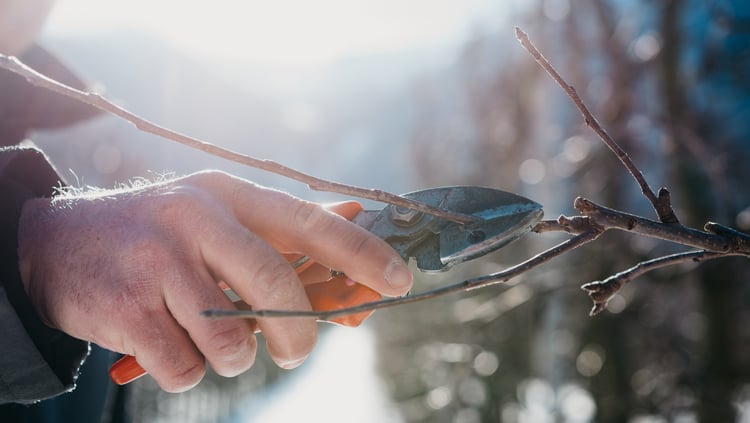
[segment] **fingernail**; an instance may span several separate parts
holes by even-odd
[[[387,267],[384,274],[385,279],[389,285],[397,289],[401,289],[411,285],[413,280],[413,276],[411,272],[404,262],[400,260],[393,260]]]
[[[297,367],[303,363],[306,360],[307,356],[304,357],[296,359],[286,362],[279,363],[279,366],[284,369],[289,370],[293,369]]]

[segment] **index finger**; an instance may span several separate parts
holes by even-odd
[[[232,176],[221,191],[223,197],[232,204],[235,215],[242,224],[283,252],[301,253],[328,267],[344,272],[351,278],[385,295],[398,296],[406,294],[411,288],[413,277],[402,257],[380,238],[359,226],[325,209],[317,204],[302,200],[282,192],[262,187]]]

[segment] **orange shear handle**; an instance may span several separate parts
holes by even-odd
[[[309,260],[295,269],[305,285],[305,290],[314,311],[328,311],[351,307],[381,299],[381,295],[370,288],[350,280],[344,275],[335,276],[325,281],[306,280],[305,274],[320,274],[320,269],[313,269],[320,264]],[[145,370],[140,366],[134,356],[126,355],[113,364],[109,371],[110,378],[118,385],[124,385],[146,374]],[[361,204],[355,201],[348,201],[327,206],[326,209],[351,221],[362,209]],[[359,326],[374,311],[369,311],[335,318],[329,322],[351,327]],[[298,254],[283,254],[289,262],[294,262],[303,257]]]

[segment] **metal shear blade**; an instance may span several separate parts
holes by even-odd
[[[363,211],[352,220],[384,239],[407,261],[411,258],[415,258],[419,269],[424,272],[442,272],[456,264],[485,255],[502,247],[530,231],[543,215],[542,207],[538,203],[515,194],[490,188],[471,186],[456,186],[428,189],[405,194],[404,197],[412,199],[448,210],[477,217],[477,223],[464,225],[395,206],[388,206],[379,211]]]

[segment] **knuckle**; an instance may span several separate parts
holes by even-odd
[[[252,366],[255,359],[256,347],[254,335],[250,334],[241,327],[236,327],[218,333],[211,338],[210,343],[210,348],[213,354],[207,354],[212,367],[218,374],[229,377],[234,376],[246,370]]]
[[[168,392],[176,393],[188,390],[198,384],[204,376],[206,371],[205,362],[199,359],[182,361],[176,363],[171,373],[160,381],[158,381],[161,388]]]
[[[223,360],[230,361],[234,361],[238,355],[244,354],[250,350],[250,335],[246,327],[234,325],[231,327],[213,334],[209,342],[210,349]]]
[[[203,205],[208,203],[208,193],[203,189],[192,186],[184,185],[180,185],[175,187],[168,192],[163,193],[153,204],[157,213],[159,226],[170,228],[186,223],[193,223],[200,215],[203,211]]]
[[[206,170],[192,174],[185,179],[199,186],[211,187],[213,188],[225,186],[232,177],[228,174],[222,171],[216,170]]]
[[[280,284],[289,283],[294,281],[296,277],[292,268],[286,261],[271,259],[263,262],[255,272],[254,279],[259,282],[261,289],[268,290],[276,290],[280,288]]]
[[[292,217],[292,226],[303,233],[313,230],[325,230],[329,224],[328,214],[318,204],[301,200],[295,207]]]
[[[378,239],[373,237],[368,234],[358,234],[351,237],[349,241],[349,251],[351,251],[353,256],[360,256],[369,253],[376,247],[378,243]]]

